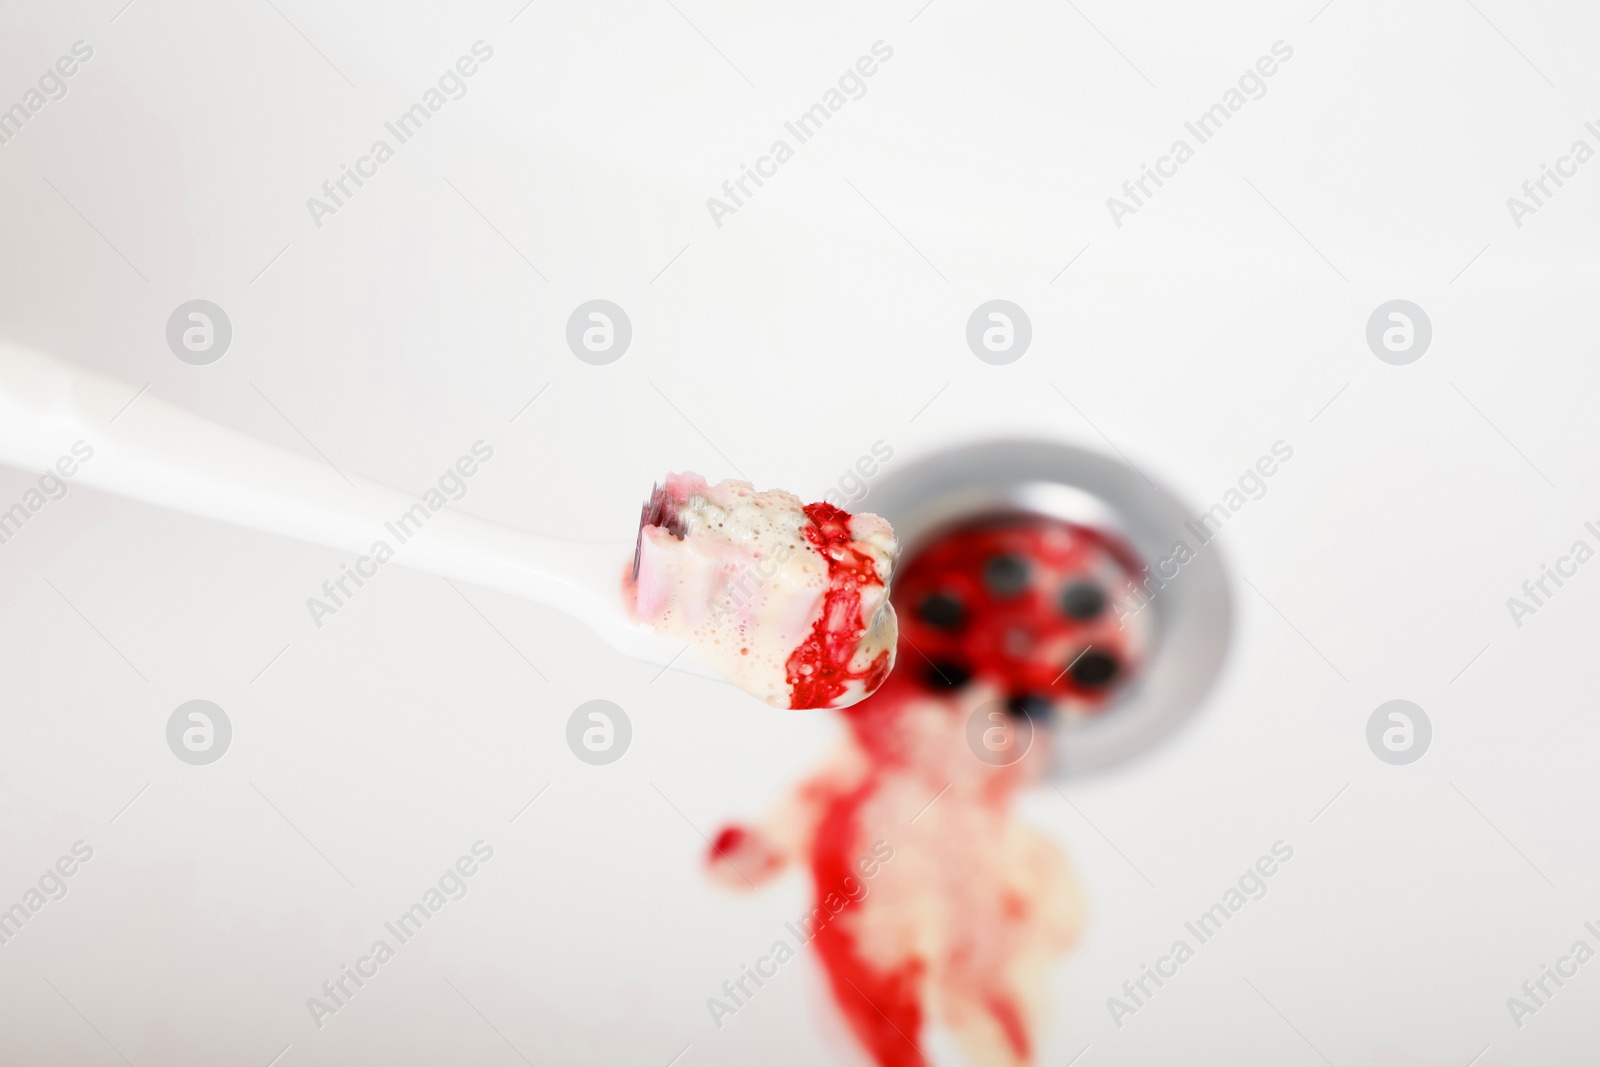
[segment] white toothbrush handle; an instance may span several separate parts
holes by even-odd
[[[244,435],[145,394],[128,385],[0,340],[0,463],[38,472],[52,469],[80,440],[93,450],[91,458],[78,464],[71,481],[172,509],[357,554],[369,555],[378,540],[387,543],[402,566],[537,601],[578,618],[624,654],[659,664],[671,662],[683,649],[629,619],[622,597],[624,570],[632,561],[632,542],[593,545],[535,535],[444,507],[433,512],[417,497]],[[691,654],[674,666],[709,674]],[[415,517],[403,526],[398,520],[409,512]]]

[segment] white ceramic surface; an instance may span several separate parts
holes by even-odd
[[[1595,1058],[1600,963],[1588,963],[1518,1027],[1506,1004],[1600,920],[1594,656],[1600,568],[1587,562],[1518,620],[1506,605],[1600,521],[1593,316],[1600,165],[1590,160],[1515,220],[1506,201],[1595,135],[1597,15],[1575,4],[1182,3],[737,5],[728,3],[213,4],[118,0],[84,5],[0,4],[0,107],[19,101],[81,39],[94,53],[0,150],[0,336],[142,387],[153,397],[355,475],[420,493],[482,438],[496,449],[456,507],[519,529],[595,541],[635,525],[642,488],[671,467],[820,495],[854,488],[959,443],[1025,435],[1125,456],[1200,510],[1221,501],[1279,440],[1295,453],[1221,531],[1237,614],[1229,658],[1204,707],[1148,757],[1027,798],[1021,812],[1073,859],[1091,904],[1084,942],[1053,971],[1039,1062],[1080,1067],[1154,1064],[1584,1064]],[[0,550],[0,908],[17,901],[80,839],[95,854],[0,952],[0,1062],[36,1064],[510,1064],[802,1065],[853,1061],[812,959],[802,956],[720,1029],[704,1003],[807,905],[803,877],[733,898],[704,877],[704,834],[763,812],[839,740],[836,719],[766,710],[735,689],[625,659],[567,617],[522,600],[388,567],[318,626],[306,604],[351,555],[103,496],[70,480]],[[1279,839],[1295,859],[1133,1017],[1116,1026],[1106,1005]],[[320,1029],[306,1005],[480,839],[494,857]],[[894,56],[730,216],[706,207],[881,39]],[[330,215],[307,206],[449,70],[482,39],[493,56]],[[1280,41],[1294,54],[1130,216],[1107,207]],[[1367,747],[1367,720],[1390,699],[1413,700],[1432,720],[1431,749],[1408,767],[1385,764]],[[964,332],[975,307],[1001,297],[1027,310],[1032,346],[1008,366],[976,359]],[[600,698],[627,710],[632,747],[609,766],[580,762],[565,742],[574,709]],[[200,298],[226,309],[234,339],[208,367],[176,359],[164,333],[175,308]],[[164,733],[175,708],[200,698],[227,710],[231,748],[207,767],[176,759]],[[622,359],[596,367],[567,349],[568,318],[594,298],[624,307],[634,336]],[[1420,361],[1396,367],[1368,349],[1368,318],[1395,298],[1426,309],[1433,341]],[[0,511],[38,491],[41,472],[3,469]],[[856,473],[879,441],[893,457]]]

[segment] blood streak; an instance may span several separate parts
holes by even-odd
[[[791,692],[791,706],[800,709],[828,706],[844,694],[849,682],[862,679],[868,692],[877,688],[889,671],[890,659],[887,651],[878,654],[865,669],[855,670],[850,666],[867,628],[861,616],[861,589],[883,584],[873,560],[851,547],[850,514],[826,502],[816,502],[803,507],[811,523],[803,528],[804,535],[827,561],[829,581],[822,608],[811,632],[787,659],[786,674]]]
[[[811,936],[834,999],[860,1045],[880,1067],[923,1066],[926,1030],[935,1023],[951,1032],[974,1064],[1010,1067],[1034,1063],[1039,1006],[1053,961],[1076,941],[1084,908],[1076,878],[1053,842],[1012,815],[1014,797],[1049,775],[1051,730],[1039,721],[1030,751],[1011,765],[995,766],[976,757],[967,737],[970,716],[996,701],[1029,718],[1098,715],[1142,661],[1145,643],[1138,622],[1120,627],[1111,598],[1139,571],[1132,555],[1097,533],[1054,520],[1030,519],[959,527],[919,551],[898,576],[891,596],[901,620],[897,669],[874,695],[841,711],[851,732],[843,749],[758,828],[726,828],[707,857],[713,873],[729,887],[747,888],[775,875],[787,862],[808,863],[817,915],[831,896],[852,898]],[[821,623],[803,658],[791,661],[790,678],[817,684],[821,696],[846,665]],[[857,582],[868,580],[848,555],[830,551],[848,539],[848,515],[815,504],[813,544]],[[1089,648],[1112,666],[1075,674],[1066,667]],[[862,866],[880,844],[893,848],[892,860]],[[842,581],[836,599],[858,613],[849,581]],[[929,659],[945,663],[945,674],[927,669]]]

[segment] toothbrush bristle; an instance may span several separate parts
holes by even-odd
[[[643,532],[647,526],[664,528],[677,539],[682,540],[686,533],[676,501],[666,485],[655,483],[651,494],[642,506],[640,523],[636,538],[636,547],[632,573],[633,580],[637,582],[641,560]]]

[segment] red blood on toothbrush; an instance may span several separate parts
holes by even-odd
[[[884,584],[875,561],[857,549],[850,528],[850,514],[830,504],[821,502],[807,505],[803,510],[812,523],[801,532],[827,561],[828,583],[821,610],[812,631],[786,662],[786,676],[790,686],[792,708],[832,707],[854,681],[861,681],[868,693],[877,689],[890,672],[891,656],[887,650],[878,653],[863,668],[854,667],[867,626],[862,621],[862,589],[881,588]]]

